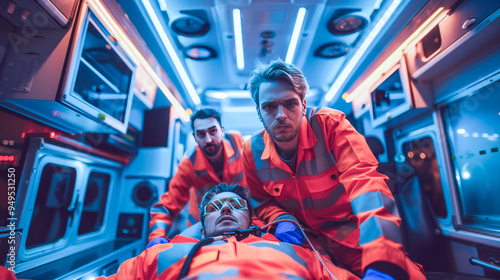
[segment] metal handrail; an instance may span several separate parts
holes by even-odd
[[[483,261],[476,257],[471,257],[469,260],[472,265],[475,265],[490,269],[500,272],[500,266],[490,262]],[[490,259],[491,261],[491,258]]]

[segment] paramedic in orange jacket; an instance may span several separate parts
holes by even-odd
[[[315,279],[334,279],[322,265],[311,250],[302,247],[279,241],[271,233],[261,236],[250,235],[239,242],[234,235],[228,239],[215,241],[204,246],[199,249],[192,260],[186,279]],[[219,236],[226,232],[230,232],[239,229],[246,229],[250,226],[252,210],[248,200],[248,193],[241,185],[233,185],[221,184],[211,189],[204,197],[200,205],[200,218],[204,224],[201,237]],[[146,250],[137,257],[125,261],[120,267],[118,273],[107,278],[124,280],[131,279],[178,279],[182,267],[189,252],[199,240],[189,237],[178,235],[168,244],[161,244]],[[360,279],[348,271],[334,266],[324,261],[328,269],[337,279],[348,280]]]
[[[256,205],[256,216],[266,223],[284,218],[297,217],[301,224],[312,230],[322,241],[338,263],[366,279],[377,279],[365,274],[370,267],[388,279],[419,279],[425,279],[419,267],[408,259],[401,244],[400,226],[401,222],[394,199],[386,183],[388,178],[376,172],[378,162],[369,149],[363,136],[355,131],[342,112],[328,108],[306,108],[307,82],[301,71],[293,65],[278,60],[253,71],[249,84],[252,97],[256,103],[258,115],[265,128],[244,143],[243,154],[246,179]],[[278,239],[302,244],[300,233],[291,222],[279,222],[275,234]]]
[[[191,223],[198,223],[198,205],[206,191],[212,187],[222,182],[231,184],[236,183],[246,185],[240,153],[242,148],[243,140],[240,132],[225,133],[221,123],[221,114],[215,110],[206,108],[196,111],[191,117],[191,124],[193,131],[193,135],[197,143],[196,149],[192,152],[185,155],[179,164],[177,172],[170,182],[168,191],[162,195],[159,202],[151,207],[151,216],[149,242],[147,248],[160,243],[168,243],[167,234],[172,226],[173,220],[186,205],[189,197],[189,210]]]

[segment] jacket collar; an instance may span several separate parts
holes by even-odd
[[[317,138],[314,133],[306,117],[304,116],[301,121],[299,133],[299,137],[298,150],[303,149],[308,149],[313,148],[317,141]],[[265,146],[264,150],[260,159],[265,160],[271,158],[272,161],[276,160],[281,161],[278,154],[273,140],[264,128],[263,132],[263,139]]]
[[[195,161],[194,166],[193,165],[194,170],[199,171],[208,169],[212,169],[213,170],[210,163],[199,146],[197,144],[196,149],[196,157]],[[227,163],[227,159],[231,157],[235,154],[235,152],[233,148],[227,139],[224,138],[222,142],[222,149],[224,160],[224,165],[225,167]]]

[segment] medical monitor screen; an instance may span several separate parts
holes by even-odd
[[[400,59],[398,63],[382,75],[380,79],[376,81],[370,89],[371,107],[371,116],[374,127],[382,124],[389,120],[398,116],[406,112],[412,108],[412,98],[410,88],[410,81],[406,69],[406,65],[404,59]]]
[[[395,71],[384,81],[371,92],[371,96],[373,108],[373,115],[374,119],[384,115],[393,109],[404,103],[406,99],[405,97],[405,93],[399,70],[399,68]]]

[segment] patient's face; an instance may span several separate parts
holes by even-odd
[[[249,213],[247,209],[233,210],[226,202],[220,211],[210,213],[205,216],[205,226],[202,230],[202,234],[206,237],[217,236],[222,234],[225,232],[229,232],[233,231],[237,229],[245,229],[249,228],[251,220],[250,221]],[[237,194],[230,192],[223,192],[218,194],[211,199],[211,202],[217,199],[232,197],[241,198]]]

